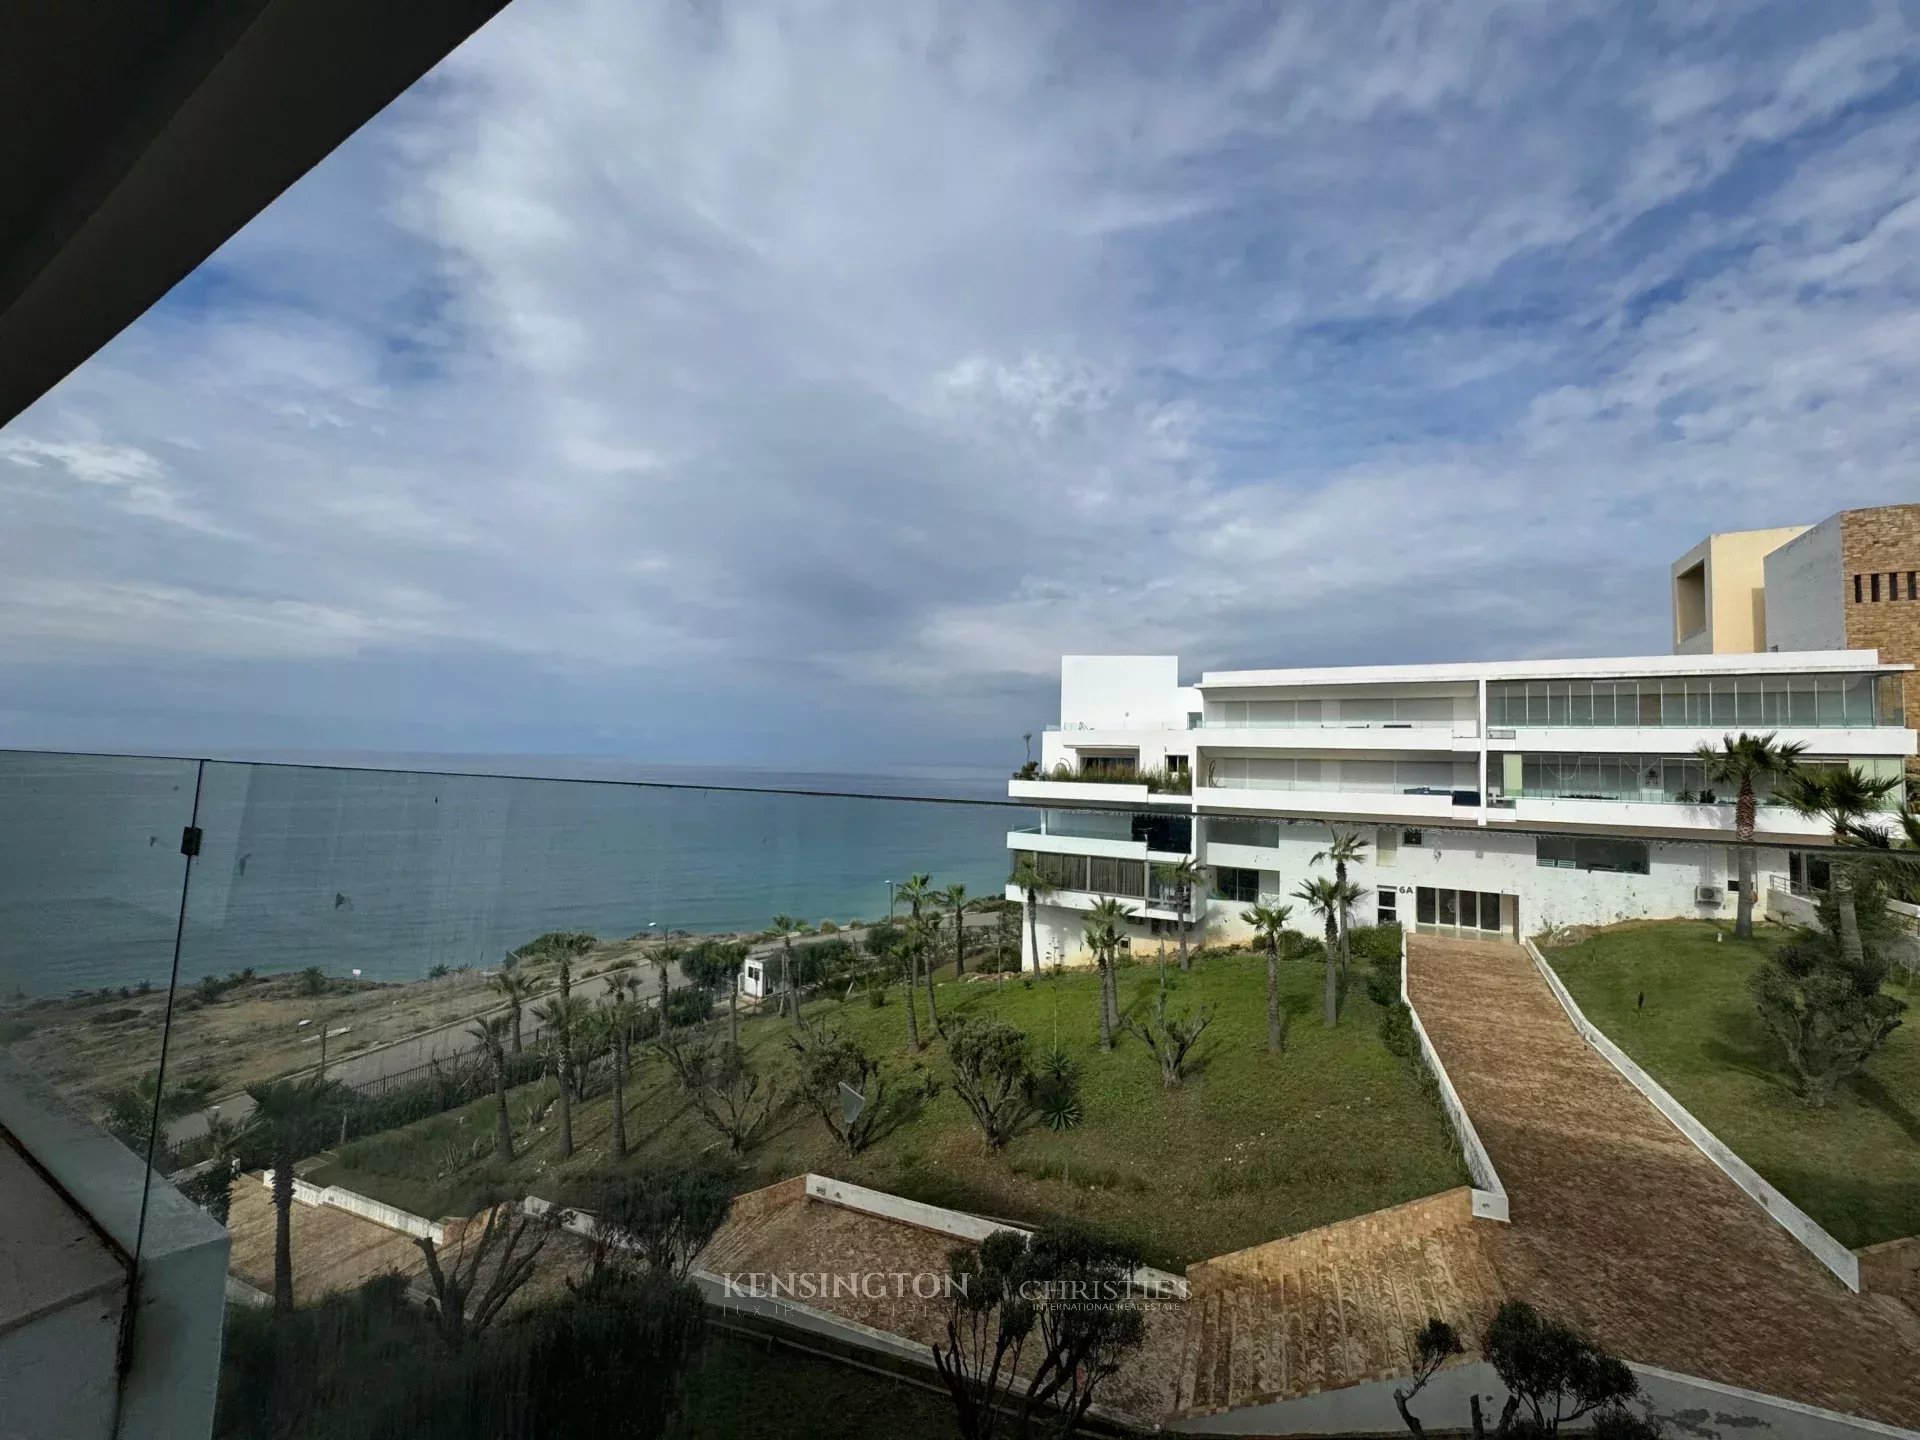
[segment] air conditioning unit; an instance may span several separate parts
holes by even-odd
[[[1718,906],[1723,902],[1724,892],[1721,887],[1713,885],[1700,885],[1695,888],[1695,900],[1697,904]]]

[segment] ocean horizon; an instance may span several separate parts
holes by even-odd
[[[597,757],[297,751],[211,760],[0,751],[0,994],[41,995],[166,981],[179,925],[181,983],[246,967],[267,975],[309,967],[392,982],[424,977],[435,965],[487,967],[542,930],[583,930],[607,938],[680,930],[698,934],[764,929],[776,913],[843,924],[888,913],[888,883],[924,870],[941,886],[959,881],[974,896],[997,894],[1006,876],[1006,831],[1031,822],[1032,811],[1005,801],[1005,769],[961,766],[888,767],[867,772],[649,763]],[[178,854],[181,831],[195,815],[195,781],[202,852],[190,863]]]

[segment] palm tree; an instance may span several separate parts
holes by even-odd
[[[1702,744],[1695,752],[1708,782],[1716,786],[1737,785],[1736,826],[1739,889],[1735,935],[1745,939],[1751,936],[1757,870],[1753,845],[1757,822],[1758,801],[1754,782],[1764,777],[1776,781],[1792,772],[1806,745],[1796,742],[1778,742],[1774,731],[1758,737],[1742,731],[1737,737],[1725,734],[1720,748]]]
[[[966,885],[957,882],[948,885],[945,889],[936,893],[935,898],[953,917],[954,932],[955,978],[960,978],[964,973],[964,915],[969,906]]]
[[[558,1080],[561,1133],[561,1158],[569,1158],[573,1152],[571,1118],[574,1042],[584,1020],[583,1007],[568,995],[561,995],[535,1008],[534,1013],[545,1027],[542,1037],[553,1060]]]
[[[1023,892],[1035,973],[1041,969],[1041,954],[1037,938],[1037,908],[1040,901],[1053,893],[1056,888],[1040,869],[1031,853],[1023,853],[1010,879],[1010,883]]]
[[[516,967],[504,967],[489,978],[489,986],[501,995],[505,1001],[511,1022],[511,1053],[517,1056],[522,1053],[522,1007],[533,992],[533,982],[527,974]]]
[[[903,929],[892,951],[893,957],[904,973],[906,1021],[910,1052],[917,1054],[922,1048],[918,1030],[916,993],[918,986],[918,952],[922,941],[910,926]]]
[[[1256,940],[1267,953],[1267,1008],[1268,1048],[1271,1053],[1279,1053],[1283,1046],[1278,993],[1278,955],[1281,936],[1286,932],[1292,906],[1257,903],[1251,908],[1241,912],[1241,919],[1253,928]]]
[[[673,939],[665,939],[653,948],[650,958],[656,978],[661,1019],[663,1031],[668,1022],[673,972],[685,955],[685,947]]]
[[[1910,904],[1920,903],[1920,814],[1909,805],[1898,811],[1896,829],[1890,834],[1871,827],[1859,827],[1855,836],[1863,847],[1873,852],[1871,861],[1863,861],[1884,878],[1892,895]]]
[[[907,928],[915,938],[915,953],[919,976],[924,981],[927,995],[930,1027],[937,1033],[942,1033],[937,1001],[934,971],[937,964],[935,953],[941,938],[941,923],[938,915],[930,910],[924,914],[909,920]]]
[[[514,1158],[513,1141],[508,1107],[506,1078],[507,1062],[506,1044],[512,1028],[512,1018],[503,1012],[479,1018],[469,1026],[469,1032],[486,1052],[493,1074],[497,1113],[497,1153],[502,1160],[510,1161]]]
[[[898,888],[898,898],[910,904],[910,916],[916,920],[920,917],[923,907],[933,901],[935,893],[932,888],[930,874],[923,872],[912,873]]]
[[[1338,921],[1343,908],[1350,903],[1351,898],[1335,878],[1315,877],[1301,883],[1292,893],[1314,913],[1320,915],[1324,921],[1325,971],[1323,1002],[1323,1024],[1330,1029],[1337,1024],[1339,1003],[1337,965]]]
[[[1330,859],[1334,868],[1334,878],[1339,885],[1349,886],[1348,865],[1364,861],[1367,844],[1357,833],[1344,833],[1330,825],[1332,839],[1328,848],[1313,855],[1309,863],[1317,864]],[[1343,974],[1348,967],[1350,946],[1349,935],[1351,906],[1365,893],[1356,887],[1348,886],[1348,902],[1340,912],[1338,930]]]
[[[794,987],[792,967],[792,943],[794,935],[811,933],[813,927],[807,922],[785,914],[774,916],[770,932],[781,939],[783,947],[782,963],[783,1003],[788,1009],[791,1022],[797,1026],[800,1021],[798,996]]]
[[[1857,841],[1866,815],[1880,809],[1888,796],[1903,785],[1899,777],[1870,778],[1851,765],[1792,770],[1778,796],[1799,815],[1821,819],[1830,826],[1836,845]],[[1862,964],[1863,954],[1848,858],[1831,856],[1831,885],[1839,918],[1841,955],[1852,967]]]
[[[625,974],[609,978],[602,1006],[613,1044],[612,1089],[612,1143],[615,1161],[623,1160],[628,1152],[624,1115],[624,1084],[631,1065],[631,1042],[640,1020],[641,1011],[634,980]]]
[[[1157,863],[1154,868],[1156,876],[1163,887],[1173,892],[1176,899],[1180,925],[1178,937],[1180,967],[1182,971],[1190,971],[1189,933],[1190,912],[1194,890],[1205,882],[1205,871],[1190,857],[1184,857],[1179,861]]]
[[[293,1307],[290,1219],[294,1190],[294,1163],[322,1130],[335,1088],[317,1076],[294,1079],[260,1082],[245,1088],[254,1105],[254,1124],[266,1148],[266,1156],[272,1171],[272,1197],[275,1213],[274,1310],[281,1314],[290,1313]]]
[[[1084,928],[1087,943],[1094,952],[1100,980],[1101,1049],[1111,1051],[1115,1032],[1119,1026],[1116,967],[1117,953],[1123,933],[1122,925],[1131,913],[1118,899],[1107,897],[1095,903],[1088,912]]]

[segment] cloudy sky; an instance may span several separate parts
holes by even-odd
[[[839,765],[1019,759],[1019,732],[1053,715],[1061,651],[1177,651],[1186,670],[1235,665],[1632,653],[1666,649],[1666,564],[1708,530],[1813,521],[1840,507],[1920,498],[1920,11],[1896,5],[1574,4],[1487,6],[820,3],[635,6],[622,0],[519,0],[0,438],[0,744],[457,750]]]

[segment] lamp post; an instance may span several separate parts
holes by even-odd
[[[895,887],[898,882],[889,878],[886,882],[889,893],[889,920],[895,917]]]

